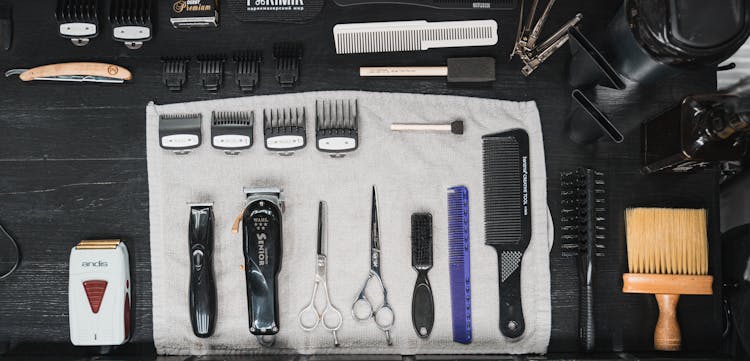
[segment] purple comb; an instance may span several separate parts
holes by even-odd
[[[449,268],[451,295],[453,330],[453,338],[454,342],[467,344],[472,342],[471,301],[470,271],[469,228],[468,189],[462,186],[448,188],[448,225],[449,247]]]

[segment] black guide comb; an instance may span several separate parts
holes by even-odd
[[[97,37],[99,33],[98,8],[98,0],[58,0],[55,15],[58,26],[59,33],[62,37],[70,39],[73,44],[77,46],[86,46],[90,41],[90,39]]]
[[[181,91],[183,86],[187,80],[188,66],[190,58],[188,57],[162,57],[161,60],[163,64],[162,71],[162,80],[169,90],[175,92]]]
[[[273,44],[273,55],[275,63],[277,82],[284,88],[290,88],[296,85],[300,75],[300,68],[303,52],[303,48],[301,43],[293,42],[282,42]]]
[[[606,196],[604,186],[603,174],[587,168],[579,168],[572,171],[561,173],[561,220],[562,242],[561,247],[563,256],[577,256],[580,292],[579,297],[580,302],[579,315],[579,340],[581,347],[584,351],[590,352],[594,350],[595,342],[594,299],[593,301],[594,288],[593,280],[595,261],[595,257],[604,255],[604,246],[602,242],[606,237]]]
[[[216,93],[223,83],[225,56],[220,54],[215,54],[211,55],[200,55],[196,57],[199,63],[201,84],[206,91]]]
[[[244,92],[253,92],[258,84],[259,83],[260,65],[262,62],[262,51],[244,51],[235,53],[233,57],[236,66],[235,71],[235,80],[240,89]]]
[[[358,103],[356,99],[352,100],[316,101],[316,146],[319,151],[330,153],[331,157],[343,157],[345,153],[355,150],[358,146]]]
[[[233,112],[212,112],[211,136],[213,148],[224,150],[225,154],[230,155],[238,155],[240,150],[250,148],[253,143],[253,136],[254,114],[252,111],[237,111]]]
[[[198,113],[193,114],[189,113],[183,113],[181,114],[163,114],[159,116],[159,135],[160,145],[163,149],[170,150],[180,155],[189,153],[191,149],[201,146],[202,136],[201,126],[202,122],[202,115]]]
[[[495,248],[498,254],[500,311],[500,330],[505,337],[516,339],[525,333],[525,325],[521,296],[521,283],[522,259],[525,251],[530,242],[532,232],[529,139],[526,130],[516,129],[510,131],[482,136],[484,179],[485,243]]]
[[[297,108],[264,109],[263,114],[264,122],[263,126],[264,140],[266,149],[279,152],[280,155],[292,155],[294,151],[305,147],[306,143],[306,112],[304,108]]]
[[[151,0],[112,0],[110,8],[110,14],[109,19],[113,27],[113,39],[124,43],[126,47],[133,50],[141,48],[144,42],[150,40],[153,34],[152,15],[153,8]]]

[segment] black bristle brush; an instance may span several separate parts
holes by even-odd
[[[433,246],[432,217],[431,213],[413,213],[411,219],[412,266],[416,270],[418,274],[412,298],[412,317],[413,325],[418,336],[424,338],[429,336],[433,327],[434,321],[434,301],[431,286],[427,274],[432,267],[433,263]]]
[[[593,301],[594,288],[593,279],[595,263],[595,257],[603,255],[604,246],[602,242],[605,238],[606,227],[605,223],[606,204],[603,174],[587,168],[579,168],[572,171],[561,173],[561,210],[562,252],[563,256],[577,256],[580,289],[579,298],[580,302],[579,315],[579,341],[582,349],[589,352],[594,350],[595,345],[594,299]]]

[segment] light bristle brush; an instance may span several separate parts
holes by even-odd
[[[623,293],[646,293],[655,295],[659,308],[659,315],[654,332],[654,346],[657,351],[678,351],[681,346],[681,336],[676,314],[676,308],[680,295],[711,295],[713,279],[708,273],[707,215],[705,209],[633,208],[625,210],[628,264],[629,273],[623,274]]]
[[[595,257],[603,255],[606,226],[606,203],[603,174],[587,168],[579,168],[573,171],[561,173],[561,190],[562,256],[577,256],[578,263],[580,308],[579,309],[579,341],[583,350],[590,352],[594,350],[595,344],[594,298],[594,285],[593,281],[595,264]]]

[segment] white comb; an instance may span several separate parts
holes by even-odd
[[[336,54],[369,53],[407,51],[418,51],[436,48],[480,46],[489,46],[494,45],[498,42],[497,25],[496,20],[484,20],[433,22],[418,20],[417,21],[383,22],[340,24],[335,25],[333,29],[336,50]]]

